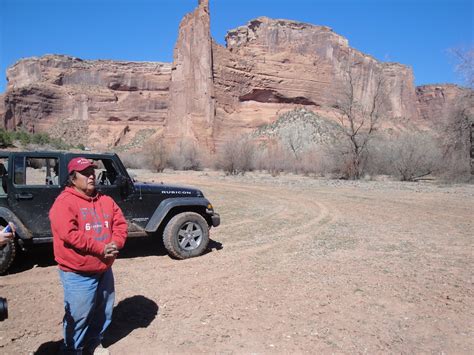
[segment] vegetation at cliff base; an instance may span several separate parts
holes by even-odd
[[[30,133],[24,130],[12,131],[8,131],[4,129],[0,129],[0,147],[3,148],[17,147],[18,146],[25,147],[30,144],[32,144],[46,147],[45,149],[51,148],[63,150],[67,150],[73,148],[73,146],[63,141],[62,139],[50,137],[47,133]],[[82,147],[76,147],[80,149]]]

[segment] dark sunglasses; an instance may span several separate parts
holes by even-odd
[[[85,169],[81,171],[78,171],[76,172],[83,176],[88,177],[92,175],[96,176],[95,175],[95,169],[93,168],[89,168]]]

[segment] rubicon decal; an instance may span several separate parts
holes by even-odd
[[[165,190],[160,192],[163,194],[171,194],[169,195],[175,194],[179,194],[190,195],[193,193],[189,191],[179,190]]]

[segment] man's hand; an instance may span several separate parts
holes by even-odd
[[[104,248],[104,254],[105,258],[113,257],[117,255],[119,252],[115,242],[111,242],[107,244],[106,244]]]

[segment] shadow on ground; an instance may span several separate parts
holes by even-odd
[[[220,242],[210,239],[209,242],[206,252],[204,254],[210,253],[214,251],[219,251],[223,249],[223,244]]]
[[[33,353],[36,355],[50,355],[57,354],[59,353],[62,340],[60,341],[51,341],[43,344]]]
[[[14,274],[26,271],[36,267],[48,267],[56,264],[54,257],[52,244],[37,245],[26,251],[18,251],[14,262],[12,266],[8,271],[7,274]],[[167,254],[163,245],[156,238],[146,237],[128,238],[125,246],[121,251],[118,258],[132,258],[157,255],[158,256],[163,256]]]
[[[6,274],[14,274],[26,271],[36,267],[47,267],[56,265],[54,258],[52,244],[46,244],[44,245],[39,245],[26,251],[18,251],[17,256],[12,266],[7,272]],[[123,259],[152,256],[163,256],[168,255],[161,239],[153,237],[134,237],[128,239],[125,246],[120,252],[118,258]],[[223,247],[221,243],[210,239],[207,251],[204,253],[206,254],[215,250],[221,250]]]
[[[117,342],[129,334],[134,330],[138,328],[146,328],[155,318],[158,313],[159,309],[158,305],[153,301],[141,295],[136,295],[122,300],[114,309],[112,322],[107,331],[103,343],[104,347],[107,347]]]
[[[153,301],[141,295],[137,295],[125,299],[120,302],[114,307],[112,323],[107,330],[105,336],[103,343],[103,347],[108,347],[126,337],[134,330],[138,328],[147,328],[155,318],[158,313],[159,309],[158,305]],[[34,353],[36,355],[43,355],[58,354],[59,352],[62,341],[51,341],[41,345]]]

